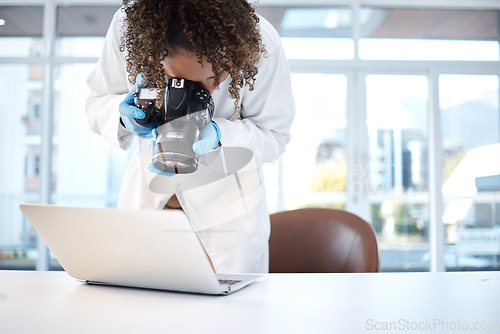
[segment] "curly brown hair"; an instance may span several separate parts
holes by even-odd
[[[124,31],[121,47],[122,51],[127,51],[126,62],[130,82],[134,83],[137,74],[142,73],[148,78],[148,83],[164,89],[166,84],[162,65],[160,63],[166,56],[177,51],[194,52],[201,65],[203,56],[212,65],[215,86],[219,85],[223,74],[228,72],[232,79],[229,89],[230,96],[235,99],[235,106],[240,98],[239,88],[247,83],[252,91],[257,71],[256,64],[265,50],[259,30],[259,19],[253,6],[244,0],[123,0],[123,9],[126,14],[123,27]]]

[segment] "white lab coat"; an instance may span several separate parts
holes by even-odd
[[[252,161],[238,178],[233,175],[193,189],[179,187],[157,192],[150,190],[151,176],[144,161],[145,149],[150,140],[135,137],[120,125],[118,106],[133,86],[129,83],[124,54],[119,49],[122,18],[124,14],[120,9],[115,15],[107,33],[102,53],[96,67],[86,80],[91,91],[85,107],[91,129],[102,136],[112,145],[125,149],[130,148],[134,140],[139,140],[124,179],[118,203],[118,207],[141,209],[162,209],[174,191],[191,222],[195,226],[216,271],[221,273],[236,272],[268,272],[268,242],[270,231],[269,216],[262,179],[261,164],[276,160],[283,152],[290,137],[290,129],[295,112],[288,65],[278,34],[270,24],[262,17],[260,24],[263,41],[268,54],[259,61],[254,91],[244,87],[241,91],[241,120],[230,120],[235,111],[234,100],[229,97],[228,89],[230,76],[213,95],[215,104],[214,119],[221,131],[221,142],[223,147],[237,147],[246,148],[254,152]],[[216,211],[226,213],[221,221],[217,221]],[[179,184],[174,175],[171,182]],[[237,201],[234,195],[241,196]]]

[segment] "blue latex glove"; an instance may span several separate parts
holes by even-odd
[[[134,87],[126,96],[119,106],[119,110],[121,117],[123,123],[128,131],[137,136],[141,137],[145,137],[150,134],[154,127],[153,124],[146,126],[142,126],[137,123],[134,119],[144,119],[146,116],[145,112],[139,108],[136,107],[134,103],[134,94],[139,88],[144,86],[147,82],[147,78],[141,73],[136,76],[136,82]]]
[[[192,148],[194,152],[200,155],[204,155],[214,148],[219,142],[221,138],[221,134],[219,128],[215,122],[212,122],[205,126],[201,132],[201,139],[193,144]]]

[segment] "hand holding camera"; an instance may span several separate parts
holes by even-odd
[[[206,153],[218,144],[220,139],[220,131],[217,125],[212,121],[214,105],[210,92],[205,89],[196,87],[194,82],[183,79],[175,78],[167,80],[167,87],[164,96],[158,96],[158,91],[153,88],[138,87],[135,93],[134,104],[144,112],[145,117],[135,120],[136,124],[142,124],[146,127],[154,126],[155,130],[155,139],[152,151],[153,157],[149,170],[164,175],[193,173],[198,167],[199,155]]]
[[[157,126],[151,122],[148,125],[140,121],[146,118],[146,112],[136,106],[134,101],[136,93],[147,83],[147,79],[142,73],[137,75],[136,82],[134,87],[126,96],[119,106],[119,110],[122,122],[126,129],[136,136],[143,137],[150,135],[152,130]]]

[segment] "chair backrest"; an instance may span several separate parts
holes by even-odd
[[[367,222],[358,216],[343,210],[316,208],[307,208],[276,213],[270,216],[271,221],[270,254],[269,268],[271,273],[313,273],[354,272],[379,272],[379,257],[376,237],[372,228]]]

